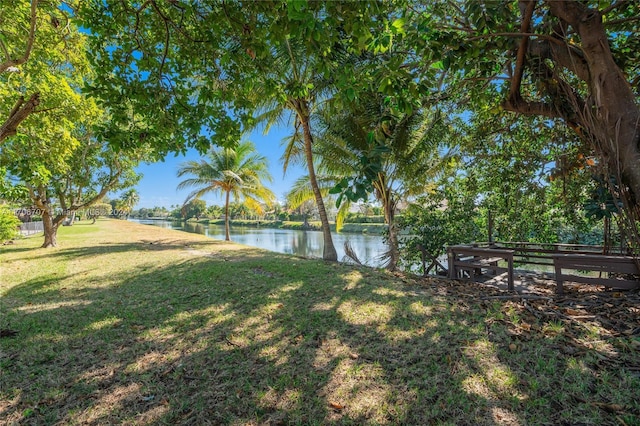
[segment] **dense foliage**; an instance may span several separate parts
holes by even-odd
[[[469,179],[452,178],[446,179],[428,194],[419,198],[407,208],[400,217],[398,225],[403,232],[399,240],[401,256],[401,263],[405,269],[418,270],[423,274],[437,271],[436,261],[446,253],[446,247],[450,245],[474,242],[485,238],[486,234],[480,227],[480,213],[477,209],[473,196],[468,187],[470,184]]]
[[[73,0],[65,1],[67,8],[56,2],[32,0],[24,1],[2,2],[0,9],[0,100],[0,146],[9,137],[22,134],[22,124],[31,121],[65,121],[67,125],[74,121],[60,111],[73,108],[74,96],[69,87],[80,82],[86,73],[86,63],[81,65],[77,59],[84,54],[83,36],[75,29],[70,11],[77,2]],[[60,72],[72,62],[77,72],[75,77]],[[42,114],[43,111],[56,111],[52,114]]]

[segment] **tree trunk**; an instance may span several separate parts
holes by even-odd
[[[392,189],[387,187],[387,183],[386,176],[379,173],[377,181],[374,182],[374,186],[376,190],[376,195],[378,199],[382,204],[385,221],[388,227],[388,250],[386,254],[388,260],[387,263],[386,268],[391,271],[395,271],[400,257],[398,246],[398,230],[395,221],[395,211],[396,203],[393,198],[392,193]]]
[[[324,203],[318,184],[314,168],[312,148],[313,140],[308,116],[303,116],[299,115],[300,120],[303,127],[304,143],[306,161],[309,173],[309,179],[312,187],[321,222],[324,243],[323,250],[323,259],[329,261],[337,261],[337,253],[332,238],[331,231]]]
[[[494,236],[493,230],[494,226],[492,213],[490,209],[487,209],[487,229],[488,241],[491,245],[493,242],[493,234]]]
[[[226,241],[230,241],[230,224],[229,211],[230,191],[228,190],[226,191],[225,202],[225,239]]]
[[[604,256],[605,255],[609,254],[610,250],[612,249],[611,238],[611,220],[610,218],[605,216],[604,219],[603,251]]]
[[[589,111],[593,111],[588,118],[593,119],[592,132],[608,160],[612,170],[622,169],[622,176],[634,194],[636,203],[640,200],[640,154],[638,147],[640,140],[640,111],[633,91],[622,72],[614,61],[600,13],[574,1],[575,2],[549,2],[552,13],[572,25],[579,32],[585,62],[589,73],[586,81],[590,90],[588,102]]]
[[[42,248],[57,247],[57,231],[60,224],[62,220],[57,220],[58,218],[54,218],[50,211],[47,209],[43,209],[42,214],[43,223],[44,231],[44,242]]]
[[[546,4],[552,15],[571,27],[579,35],[580,45],[574,49],[569,42],[555,43],[539,39],[529,45],[528,54],[554,62],[554,69],[548,69],[558,90],[549,91],[550,103],[524,101],[518,94],[504,102],[505,109],[528,115],[539,115],[551,117],[561,117],[585,139],[601,157],[601,161],[608,166],[611,173],[620,173],[622,181],[632,192],[631,207],[637,209],[640,201],[640,110],[633,89],[616,63],[610,48],[600,12],[578,1],[558,1],[546,0]],[[584,99],[580,98],[576,89],[563,78],[560,68],[565,68],[584,81],[588,88],[588,96]],[[524,32],[531,31],[525,27]]]
[[[385,218],[388,224],[389,231],[388,244],[388,252],[389,260],[387,265],[387,269],[394,272],[397,268],[397,264],[399,260],[398,237],[398,228],[395,222],[395,215],[392,208],[389,212],[385,211]],[[385,205],[385,210],[388,208]]]

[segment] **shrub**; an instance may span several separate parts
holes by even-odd
[[[443,191],[421,199],[416,203],[411,205],[404,213],[398,224],[406,235],[400,239],[401,264],[408,270],[422,268],[421,252],[424,250],[436,259],[446,253],[446,246],[455,244],[466,243],[477,240],[482,235],[476,221],[478,214],[472,199],[449,192]],[[423,274],[427,271],[421,270]]]
[[[0,242],[4,242],[13,238],[18,235],[18,227],[21,223],[20,221],[13,212],[13,211],[6,206],[0,206]]]
[[[348,233],[360,233],[381,235],[384,234],[387,229],[387,225],[383,223],[345,223],[339,232]]]

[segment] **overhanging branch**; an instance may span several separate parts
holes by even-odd
[[[509,99],[503,102],[502,107],[506,110],[527,115],[538,115],[550,118],[562,118],[555,107],[553,105],[541,102],[530,102],[519,99],[517,100]]]
[[[29,99],[29,100],[25,102],[24,97],[20,97],[12,109],[10,115],[0,128],[0,142],[7,138],[16,134],[18,125],[23,121],[31,114],[35,112],[35,108],[39,105],[40,101],[39,97],[39,93],[34,93]]]
[[[526,54],[528,50],[529,36],[525,36],[520,40],[520,45],[518,49],[515,67],[514,76],[511,81],[511,84],[509,98],[514,100],[520,98],[520,86],[524,72],[525,60]],[[535,0],[528,0],[525,5],[523,12],[523,17],[521,25],[521,33],[528,33],[531,25],[531,22],[536,2]],[[521,1],[521,4],[526,2]]]
[[[588,81],[589,77],[589,70],[582,51],[578,48],[567,43],[562,43],[562,45],[550,44],[543,40],[538,40],[532,42],[529,48],[529,54],[545,59],[551,59],[556,63],[576,74],[582,81]]]
[[[631,2],[628,0],[621,0],[617,2],[612,4],[608,7],[600,11],[601,14],[604,15],[614,10],[624,6],[624,7],[628,6]]]

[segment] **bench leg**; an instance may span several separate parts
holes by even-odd
[[[458,271],[459,273],[459,277],[462,279],[468,279],[474,281],[475,281],[475,269],[471,267],[467,267],[463,266],[459,267]]]
[[[508,261],[508,290],[509,292],[513,292],[515,291],[514,286],[514,277],[513,266],[513,262],[510,258]]]
[[[491,269],[491,275],[497,275],[497,269]],[[491,262],[490,265],[496,267],[497,267],[498,263],[497,261],[495,262]]]
[[[557,266],[555,268],[555,275],[557,286],[556,290],[556,294],[562,295],[563,293],[563,284],[562,271],[561,273],[562,268]]]

